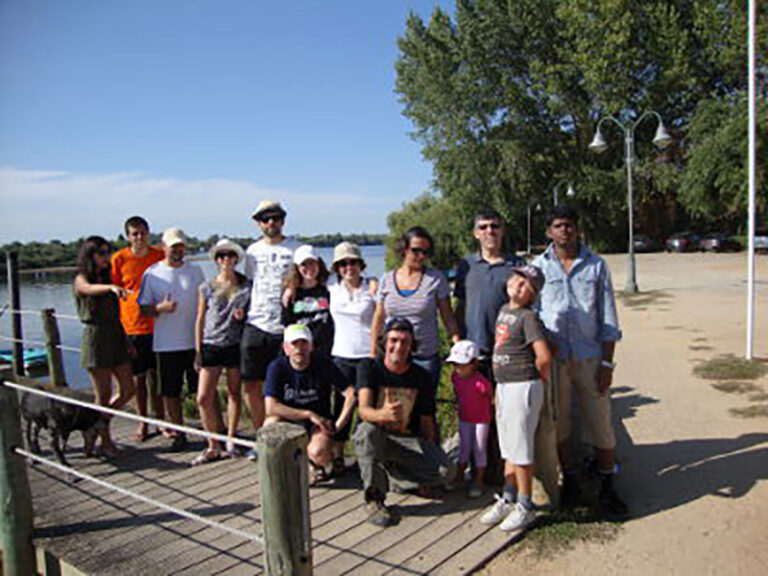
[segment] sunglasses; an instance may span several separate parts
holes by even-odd
[[[486,224],[481,224],[477,225],[477,229],[481,231],[484,231],[490,229],[496,230],[501,228],[501,224],[497,223],[488,223]]]
[[[341,260],[336,263],[340,267],[345,267],[359,265],[362,263],[359,259],[344,259],[346,260]]]
[[[261,215],[258,219],[258,221],[265,224],[272,222],[279,222],[284,220],[284,216],[280,214],[267,214]]]
[[[228,258],[237,259],[237,256],[238,257],[236,253],[232,251],[221,251],[216,254],[216,259],[221,259]]]
[[[418,255],[429,256],[431,252],[431,249],[425,249],[417,247],[411,247],[410,246],[409,251],[415,255]]]

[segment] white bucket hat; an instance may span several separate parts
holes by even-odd
[[[233,241],[227,238],[222,238],[210,249],[209,254],[211,259],[215,260],[218,253],[221,252],[235,252],[237,255],[238,262],[242,260],[244,253],[242,247]]]

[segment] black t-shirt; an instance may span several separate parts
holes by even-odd
[[[326,286],[320,285],[311,288],[297,288],[292,302],[282,310],[282,324],[286,326],[297,323],[308,326],[313,336],[313,347],[316,352],[326,356],[330,356],[334,337],[334,325],[330,310],[330,295]]]
[[[510,308],[508,304],[500,309],[496,325],[496,331],[493,358],[493,367],[494,379],[499,383],[521,382],[538,379],[540,375],[535,365],[535,355],[532,344],[536,341],[545,340],[545,331],[539,319],[533,311],[528,308]]]
[[[374,390],[374,406],[378,407],[381,403],[380,395],[388,388],[402,391],[406,394],[416,395],[407,428],[413,434],[419,434],[419,423],[421,415],[431,415],[435,413],[434,399],[430,398],[428,394],[422,393],[429,385],[430,377],[427,371],[413,363],[404,374],[395,374],[387,370],[382,361],[366,358],[358,364],[357,379],[358,389],[367,388]]]
[[[311,359],[309,367],[303,371],[298,371],[291,366],[289,358],[285,356],[278,357],[268,365],[263,394],[267,397],[272,397],[288,407],[304,410],[309,410],[325,418],[332,418],[331,407],[331,390],[333,386],[343,392],[351,384],[331,360],[321,355],[313,353]]]

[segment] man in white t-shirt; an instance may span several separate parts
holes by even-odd
[[[241,370],[246,402],[254,429],[258,430],[262,426],[265,414],[264,409],[263,386],[268,365],[280,352],[283,339],[283,327],[281,321],[281,302],[283,281],[293,264],[293,252],[299,246],[296,241],[286,237],[282,234],[286,212],[278,202],[271,200],[261,201],[252,216],[261,230],[263,236],[247,249],[245,259],[245,274],[253,284],[249,309],[241,343]]]
[[[170,421],[177,424],[183,424],[182,390],[185,374],[190,394],[196,394],[197,374],[194,369],[195,347],[195,328],[198,288],[204,281],[203,272],[197,265],[185,262],[185,236],[180,228],[169,228],[163,233],[162,240],[165,259],[149,267],[143,275],[138,301],[142,314],[154,317],[153,349],[157,356],[158,372],[164,404]],[[186,436],[182,433],[173,432],[172,450],[182,450],[186,444]]]

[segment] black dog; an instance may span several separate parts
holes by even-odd
[[[26,421],[26,437],[29,448],[33,453],[40,453],[40,448],[38,439],[41,427],[47,429],[51,437],[51,445],[60,463],[68,466],[64,453],[71,433],[77,430],[81,431],[84,439],[84,452],[87,458],[91,456],[96,438],[100,430],[104,429],[105,423],[101,413],[93,409],[82,407],[27,392],[21,394],[21,413]],[[69,388],[55,388],[47,387],[46,390],[51,392],[82,401],[89,401]]]

